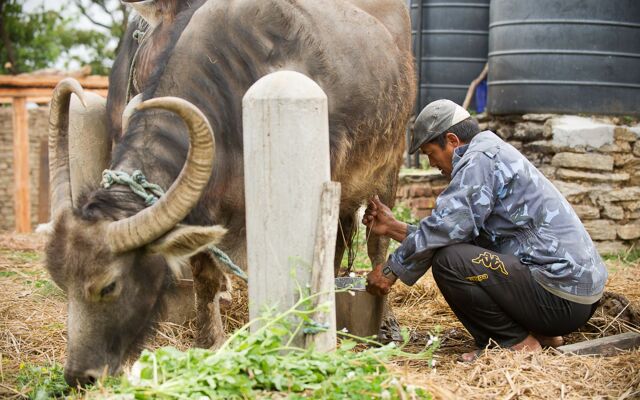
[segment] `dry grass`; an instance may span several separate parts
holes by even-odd
[[[473,348],[472,340],[450,310],[437,289],[431,275],[427,274],[413,288],[398,284],[389,299],[401,324],[411,330],[412,338],[408,349],[421,349],[438,326],[443,340],[442,347],[436,354],[436,369],[416,361],[393,366],[406,382],[426,387],[438,398],[482,399],[497,398],[567,399],[588,398],[640,398],[640,350],[609,357],[577,356],[560,355],[552,349],[533,355],[497,349],[489,351],[471,365],[455,362],[458,354]],[[30,364],[63,363],[65,356],[65,330],[66,308],[64,296],[49,280],[40,260],[43,244],[42,239],[34,235],[0,234],[0,398],[21,398],[16,380],[21,365]],[[564,338],[568,343],[630,331],[640,331],[635,311],[640,309],[640,264],[617,261],[607,261],[611,274],[606,290],[622,294],[632,301],[630,306],[609,309],[606,313],[599,309],[586,327]],[[191,345],[194,335],[192,323],[185,326],[163,323],[149,348],[171,345],[184,350]],[[246,284],[234,279],[234,303],[223,311],[228,332],[247,322]]]
[[[430,332],[439,326],[443,340],[442,347],[436,354],[436,367],[434,372],[426,363],[414,362],[396,367],[408,382],[428,388],[436,398],[455,399],[572,399],[595,398],[617,399],[640,398],[640,349],[609,357],[563,355],[551,348],[534,355],[500,349],[489,350],[472,364],[456,362],[460,353],[474,348],[472,339],[447,306],[437,288],[430,272],[412,287],[400,286],[389,298],[402,325],[411,328],[413,340],[409,346],[417,349],[424,346]],[[564,337],[567,344],[630,331],[640,332],[639,319],[624,321],[625,312],[619,315],[599,308],[588,324],[577,332]],[[640,264],[626,264],[618,262],[606,262],[611,272],[606,290],[622,294],[632,301],[624,310],[640,310]]]

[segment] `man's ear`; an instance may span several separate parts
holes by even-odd
[[[453,132],[448,132],[446,135],[446,139],[449,144],[450,144],[455,148],[456,148],[462,145],[463,143],[456,134],[452,133]]]
[[[167,257],[189,257],[196,254],[209,245],[215,244],[219,242],[226,232],[226,229],[219,225],[213,226],[195,226],[177,225],[176,227],[147,247],[151,252],[161,254]]]

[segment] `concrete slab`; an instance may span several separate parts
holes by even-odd
[[[572,147],[581,146],[590,146],[596,148],[600,147],[606,144],[612,144],[614,141],[614,133],[615,125],[601,122],[597,122],[589,118],[574,116],[562,116],[551,119],[553,137],[553,141],[556,145]]]

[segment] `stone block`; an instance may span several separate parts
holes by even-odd
[[[597,173],[559,168],[556,172],[556,177],[560,179],[571,180],[587,181],[607,183],[620,183],[629,181],[630,177],[629,173]]]
[[[627,240],[631,240],[640,238],[640,222],[634,220],[634,222],[623,225],[617,227],[617,234],[620,239]]]
[[[513,128],[514,127],[506,125],[508,126],[502,126],[497,129],[496,134],[504,140],[508,140],[509,139],[513,136],[513,132],[514,132]]]
[[[634,142],[639,139],[638,138],[638,134],[630,129],[629,127],[627,127],[619,126],[614,128],[614,139],[616,140],[620,140],[628,142]],[[640,129],[639,132],[637,133],[640,133]]]
[[[635,201],[640,200],[640,187],[636,186],[631,186],[620,189],[613,190],[605,192],[601,195],[604,201],[614,202],[619,201]]]
[[[432,197],[423,198],[425,197],[421,198],[416,198],[411,200],[412,205],[413,207],[411,208],[420,209],[431,209],[435,208],[435,199],[436,198]]]
[[[593,206],[587,205],[573,205],[572,207],[578,216],[582,221],[596,219],[600,218],[600,213],[599,208]]]
[[[615,255],[626,252],[629,248],[623,242],[619,241],[606,241],[600,242],[596,241],[595,244],[596,248],[600,255]]]
[[[521,151],[523,148],[523,142],[520,141],[510,140],[509,143],[511,145],[516,149],[519,151]]]
[[[414,184],[410,186],[409,191],[409,196],[413,198],[420,197],[427,197],[432,195],[433,193],[431,187],[428,186],[423,184]]]
[[[575,168],[596,170],[603,171],[613,171],[613,157],[609,155],[590,153],[580,154],[565,152],[559,153],[554,156],[551,162],[553,166],[569,168]]]
[[[604,153],[628,153],[632,151],[631,143],[623,141],[617,141],[612,144],[606,144],[598,148],[597,147],[597,151]]]
[[[639,211],[640,209],[640,201],[631,201],[627,202],[622,202],[618,204],[623,207],[625,210],[630,211]]]
[[[552,183],[560,192],[568,200],[572,202],[578,202],[578,200],[589,195],[595,195],[602,193],[608,192],[612,189],[610,185],[586,185],[573,182],[566,182],[557,180],[553,180]]]
[[[432,211],[432,209],[415,209],[414,211],[413,209],[413,214],[419,219],[423,219],[431,215]]]
[[[408,198],[409,191],[409,187],[405,186],[399,186],[397,189],[396,194],[396,198]]]
[[[521,123],[517,123],[514,128],[513,139],[524,142],[529,142],[544,139],[544,125],[539,123],[533,122],[523,122]]]
[[[601,213],[602,217],[614,220],[623,220],[625,215],[623,207],[617,205],[611,204],[604,204],[603,208]]]
[[[556,168],[549,165],[543,165],[537,168],[547,179],[555,179]]]
[[[633,149],[632,151],[635,156],[640,157],[640,141],[638,141],[634,143]]]
[[[614,162],[614,167],[622,167],[624,166],[633,160],[634,160],[634,156],[631,154],[613,154]]]
[[[543,122],[556,116],[557,115],[551,114],[536,114],[533,113],[529,114],[525,114],[521,117],[524,121],[528,121]]]
[[[432,186],[432,190],[434,195],[437,196],[441,194],[447,187],[448,186]]]
[[[584,152],[584,149],[581,149],[581,151],[577,151],[566,146],[560,146],[550,140],[541,140],[528,143],[524,144],[524,149],[528,151],[537,152],[544,154],[551,155],[562,152],[569,152],[567,151],[576,152]]]
[[[598,219],[600,220],[588,220],[583,223],[585,228],[593,240],[615,240],[617,236],[616,224],[610,220]]]
[[[631,220],[640,218],[640,211],[625,211],[625,218]]]
[[[615,126],[612,124],[595,121],[589,118],[574,116],[562,116],[551,119],[551,124],[553,136],[553,141],[560,145],[572,147],[582,145],[598,148],[606,144],[612,144],[614,141],[614,132]]]

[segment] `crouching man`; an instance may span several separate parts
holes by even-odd
[[[362,221],[375,234],[388,236],[402,243],[384,264],[377,265],[368,276],[367,291],[376,295],[386,294],[398,278],[411,286],[431,267],[435,281],[450,307],[475,340],[480,350],[462,354],[461,361],[473,361],[487,345],[494,343],[502,347],[517,350],[537,351],[543,346],[556,346],[562,344],[562,337],[585,324],[592,315],[602,294],[607,277],[606,268],[586,230],[570,205],[551,183],[517,150],[490,131],[480,132],[477,122],[461,107],[448,100],[437,100],[426,106],[416,120],[410,153],[420,150],[428,156],[431,167],[438,168],[451,182],[438,198],[432,215],[420,221],[419,226],[412,226],[395,219],[390,209],[376,198],[371,200]]]

